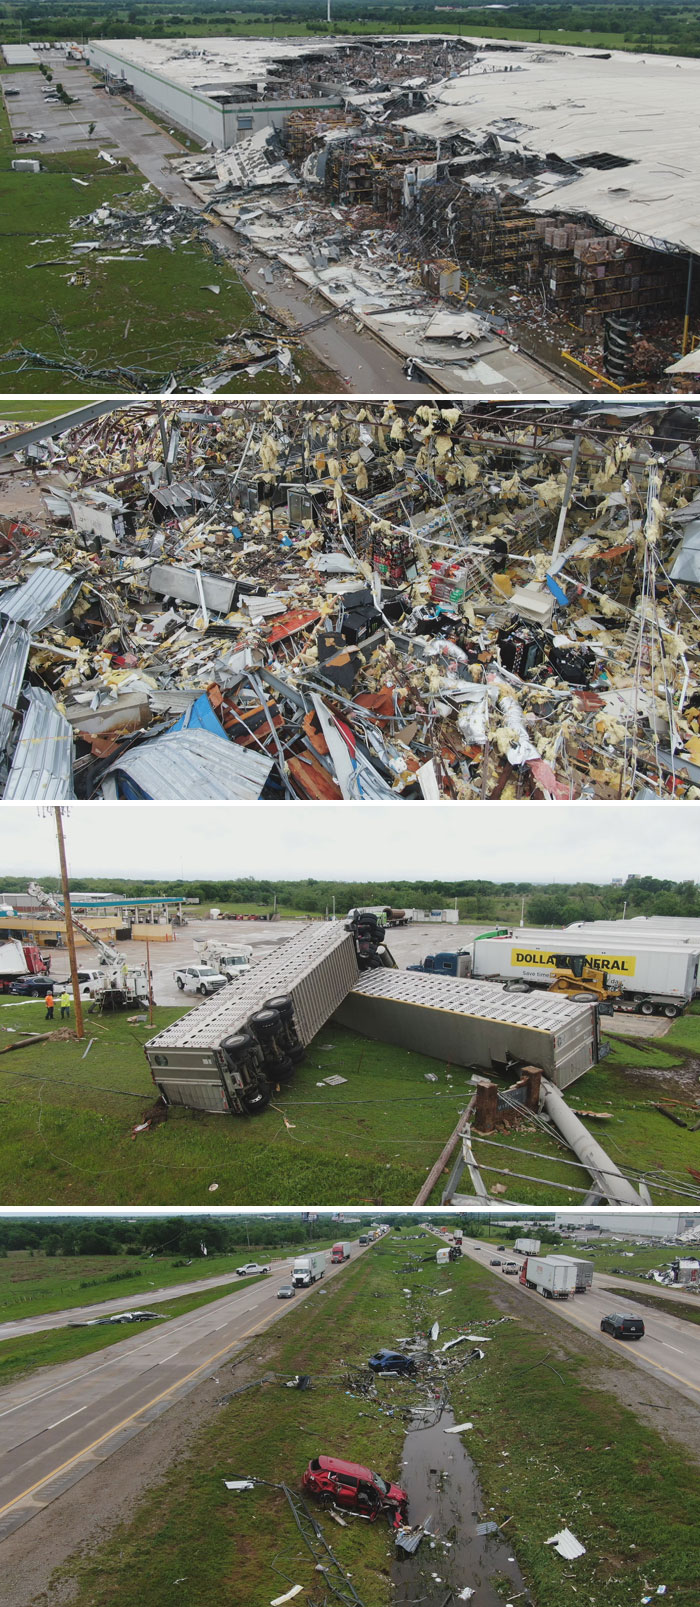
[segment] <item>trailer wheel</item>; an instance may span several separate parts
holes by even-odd
[[[269,1105],[272,1095],[272,1087],[266,1076],[258,1073],[256,1084],[242,1094],[242,1101],[247,1113],[251,1115],[261,1114]]]
[[[671,1004],[664,1006],[663,1011],[664,1016],[670,1019],[673,1019],[679,1016],[681,1012],[680,1007]]]
[[[640,1013],[645,1016],[651,1016],[655,1013],[653,1004],[651,1000],[646,1000],[646,999],[641,1002],[640,1009]]]

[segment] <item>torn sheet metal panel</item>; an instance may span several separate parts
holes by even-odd
[[[50,623],[65,614],[77,597],[82,581],[76,579],[68,571],[37,565],[23,584],[0,594],[0,615],[27,626],[32,633],[39,632]]]
[[[199,606],[200,596],[196,571],[183,566],[155,564],[150,573],[149,582],[150,590],[157,595],[173,598]],[[226,614],[232,611],[235,602],[237,587],[236,581],[225,576],[200,572],[206,605],[214,612]]]
[[[16,622],[11,622],[5,628],[0,639],[0,760],[6,752],[12,729],[14,713],[18,705],[30,649],[30,640],[28,632]]]
[[[250,800],[259,798],[273,766],[273,760],[264,755],[241,748],[232,742],[223,741],[209,730],[199,729],[185,730],[177,729],[138,745],[122,755],[106,774],[117,779],[122,797],[158,800]]]
[[[31,687],[23,693],[29,704],[13,756],[11,769],[4,795],[5,799],[20,800],[64,800],[73,798],[73,738],[71,726],[48,691]]]
[[[681,544],[676,554],[670,573],[670,578],[674,581],[678,581],[695,586],[700,586],[700,520],[696,520],[687,525]]]

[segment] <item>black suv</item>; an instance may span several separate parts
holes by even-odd
[[[626,1339],[637,1340],[642,1338],[645,1333],[645,1326],[642,1319],[634,1316],[621,1314],[610,1314],[603,1318],[600,1325],[601,1331],[609,1334],[616,1339]]]

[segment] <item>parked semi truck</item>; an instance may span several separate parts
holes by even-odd
[[[593,1262],[575,1257],[554,1254],[548,1258],[549,1260],[572,1265],[575,1269],[576,1279],[574,1293],[585,1293],[592,1285],[594,1266]]]
[[[297,1257],[293,1264],[292,1273],[292,1282],[296,1288],[309,1287],[324,1277],[326,1262],[325,1252],[314,1252]]]
[[[514,1248],[516,1252],[525,1255],[538,1255],[540,1251],[540,1240],[535,1238],[519,1237],[514,1241]]]
[[[577,1278],[575,1263],[567,1258],[529,1256],[524,1260],[520,1273],[520,1283],[526,1287],[535,1290],[546,1298],[566,1299],[575,1291]]]
[[[340,1241],[333,1245],[331,1251],[331,1264],[341,1264],[351,1257],[351,1246],[350,1242],[344,1241]]]
[[[10,992],[13,983],[27,976],[39,976],[48,974],[49,967],[42,957],[37,947],[30,942],[23,943],[18,940],[11,939],[7,941],[0,940],[0,993]]]
[[[633,938],[585,933],[578,928],[561,929],[517,929],[507,935],[477,939],[470,947],[426,956],[420,966],[410,968],[432,974],[501,982],[527,989],[550,990],[565,973],[571,974],[568,992],[585,994],[587,978],[596,996],[609,995],[615,1007],[650,1015],[658,1012],[672,1018],[681,1014],[697,992],[700,952],[679,944],[675,948],[664,939],[655,944],[647,937],[636,942]]]

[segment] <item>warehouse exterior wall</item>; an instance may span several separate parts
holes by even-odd
[[[281,130],[290,112],[342,106],[340,97],[325,97],[314,100],[256,101],[250,104],[240,103],[225,108],[201,92],[187,89],[144,67],[136,66],[105,45],[91,42],[87,50],[90,67],[104,70],[132,87],[137,98],[172,120],[174,124],[205,144],[210,142],[217,148],[226,148],[270,125]]]
[[[105,46],[91,42],[87,48],[89,64],[94,68],[103,68],[114,77],[122,79],[133,88],[136,97],[173,120],[179,127],[191,133],[203,143],[211,142],[219,148],[224,144],[224,115],[221,108],[201,93],[184,89],[148,69],[137,67]]]

